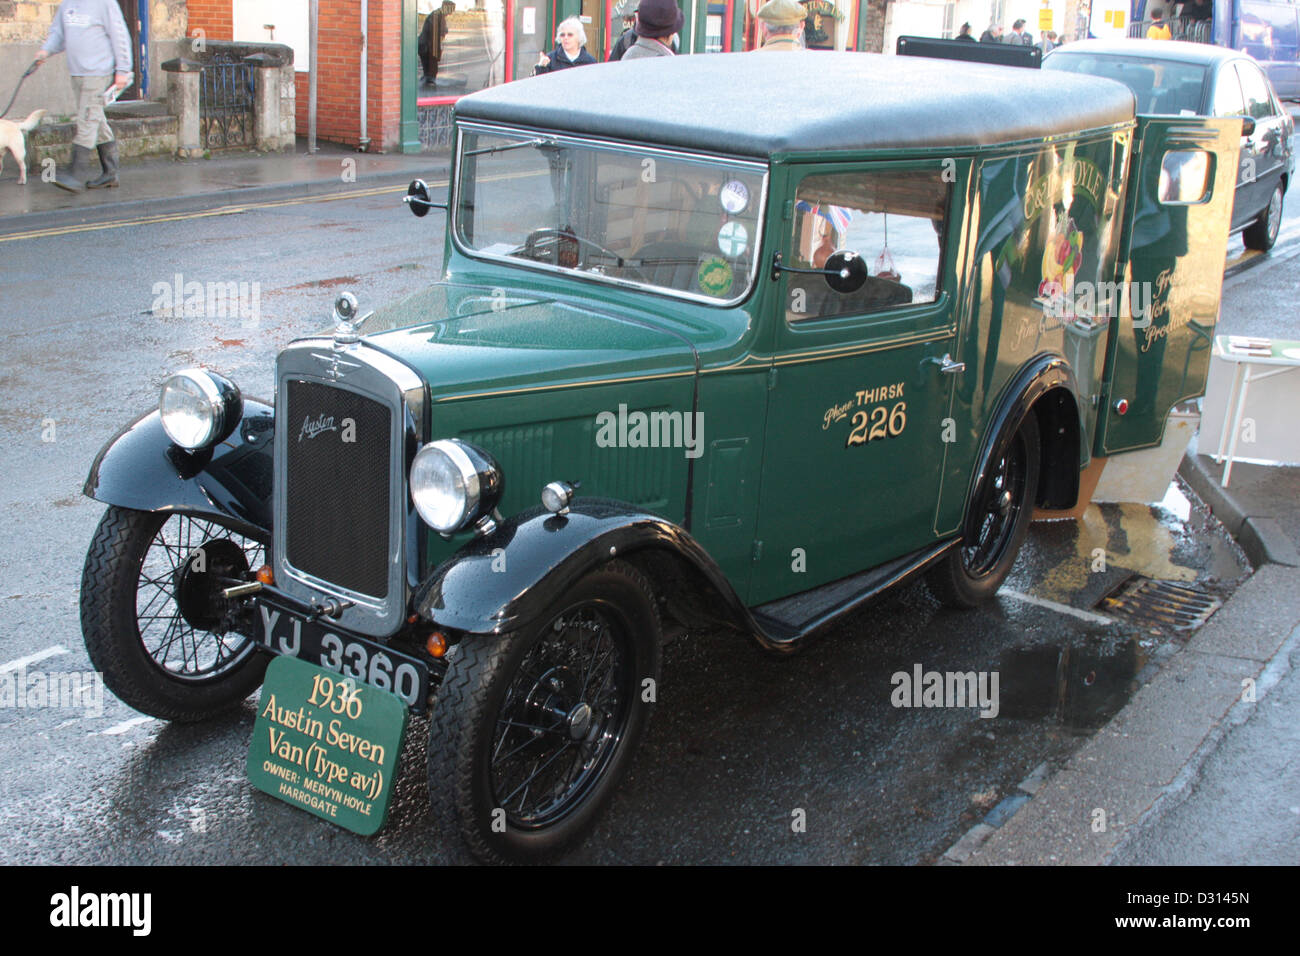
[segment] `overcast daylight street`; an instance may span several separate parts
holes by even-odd
[[[1246,2],[1168,5],[1184,63],[1151,51],[1149,6],[844,0],[723,4],[642,0],[643,39],[677,40],[679,60],[584,66],[564,34],[603,61],[622,30],[623,4],[369,0],[367,101],[356,94],[356,4],[318,0],[330,28],[255,0],[80,0],[130,23],[135,88],[105,113],[118,139],[85,148],[64,54],[36,55],[73,0],[0,1],[0,159],[0,514],[0,865],[80,868],[381,865],[1058,867],[1111,869],[1098,926],[1183,911],[1223,932],[1251,926],[1244,868],[1300,864],[1300,450],[1291,426],[1300,364],[1300,201],[1288,191],[1300,72],[1257,68],[1207,26],[1238,23]],[[713,115],[636,115],[637,90],[659,107],[709,87]],[[760,101],[798,90],[798,111],[743,113],[749,93],[719,81],[729,63]],[[1124,52],[1188,102],[1177,110],[1114,64]],[[820,65],[841,88],[874,91],[841,103],[812,97]],[[970,57],[955,36],[1006,26]],[[814,52],[749,53],[784,38]],[[887,57],[905,34],[935,47]],[[1160,886],[1205,893],[1161,903]],[[315,35],[323,74],[304,66]]]

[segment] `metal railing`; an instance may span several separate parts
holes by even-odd
[[[200,141],[210,150],[254,145],[254,114],[255,70],[240,59],[224,53],[217,53],[200,70]]]
[[[1189,42],[1211,43],[1211,20],[1194,20],[1187,18],[1173,18],[1162,21],[1171,30],[1171,39]],[[1131,38],[1145,38],[1148,30],[1155,22],[1151,20],[1130,23],[1128,35]]]

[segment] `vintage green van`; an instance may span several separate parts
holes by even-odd
[[[698,56],[595,65],[495,88],[458,101],[442,280],[410,299],[364,312],[348,294],[337,300],[334,332],[299,340],[279,354],[275,405],[247,397],[218,372],[190,368],[166,379],[158,406],[111,440],[95,461],[84,492],[109,506],[87,554],[80,607],[89,656],[128,705],[167,720],[198,720],[238,704],[259,686],[271,654],[298,656],[430,711],[428,768],[433,810],[484,860],[533,861],[555,856],[582,836],[626,770],[654,703],[664,634],[723,626],[784,652],[893,585],[922,572],[939,599],[964,607],[992,597],[1012,566],[1034,509],[1071,509],[1092,460],[1160,443],[1170,407],[1203,391],[1218,306],[1239,139],[1239,120],[1135,116],[1132,92],[1108,79],[925,59],[819,52]],[[417,180],[406,199],[418,215],[439,204]]]

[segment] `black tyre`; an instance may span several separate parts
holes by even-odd
[[[234,618],[235,608],[219,592],[264,562],[265,547],[211,520],[187,515],[145,512],[110,506],[101,520],[87,554],[81,589],[81,618],[84,638],[93,666],[103,673],[105,684],[122,701],[142,713],[172,721],[186,722],[206,719],[236,705],[261,685],[269,658],[247,635],[251,622]]]
[[[1279,182],[1270,196],[1269,203],[1261,212],[1256,220],[1242,232],[1243,242],[1247,248],[1260,251],[1268,251],[1273,247],[1277,239],[1282,218],[1284,195],[1282,184]]]
[[[1032,514],[1039,471],[1040,448],[1039,431],[1035,413],[1031,411],[998,459],[977,500],[971,502],[975,534],[948,554],[927,576],[927,583],[935,596],[948,606],[966,608],[973,607],[993,597],[1009,573],[1027,534]]]
[[[431,715],[428,761],[430,800],[448,835],[458,832],[471,852],[485,862],[529,863],[551,859],[575,844],[593,824],[627,768],[649,718],[654,694],[646,692],[659,677],[661,626],[653,594],[645,577],[627,563],[614,561],[589,574],[541,616],[541,626],[495,638],[468,638],[454,648]]]

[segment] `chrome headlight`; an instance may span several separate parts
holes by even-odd
[[[159,403],[161,423],[168,437],[179,446],[191,450],[207,448],[227,438],[242,418],[242,398],[237,387],[229,380],[208,370],[195,368],[181,371],[167,378],[162,386]]]
[[[486,452],[458,439],[434,441],[426,445],[415,455],[410,474],[410,492],[417,511],[426,524],[442,534],[450,534],[478,521],[493,511],[500,498],[504,482],[499,466]]]

